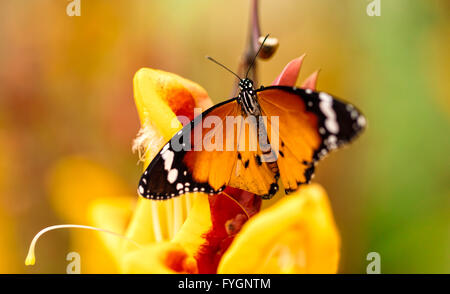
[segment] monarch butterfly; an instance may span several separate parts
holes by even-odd
[[[363,115],[352,104],[346,103],[326,93],[286,86],[272,86],[255,89],[252,80],[239,77],[239,95],[209,108],[185,126],[163,147],[144,172],[139,182],[138,193],[143,197],[156,200],[163,200],[178,196],[187,192],[203,192],[211,194],[220,193],[228,186],[245,190],[265,198],[270,198],[280,190],[280,180],[286,193],[297,190],[301,184],[308,183],[313,175],[316,163],[330,151],[350,142],[364,129],[366,121]]]

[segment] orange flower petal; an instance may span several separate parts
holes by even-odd
[[[304,89],[310,89],[314,91],[316,90],[318,75],[320,71],[321,70],[318,70],[314,72],[303,82],[302,87]]]
[[[281,73],[274,81],[271,85],[293,86],[295,85],[305,56],[307,55],[303,53],[303,55],[289,62],[285,67]]]

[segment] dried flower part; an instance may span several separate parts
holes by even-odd
[[[258,56],[259,58],[264,59],[268,59],[274,55],[277,50],[279,46],[279,42],[277,38],[272,37],[268,37],[264,43]],[[263,42],[265,37],[262,36],[258,38],[259,47],[262,43]]]

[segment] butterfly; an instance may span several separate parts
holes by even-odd
[[[221,193],[227,185],[259,195],[265,199],[270,198],[283,188],[286,194],[292,192],[311,180],[317,162],[330,152],[351,141],[359,135],[365,127],[366,119],[356,107],[327,93],[287,86],[272,86],[255,89],[252,80],[247,77],[243,79],[239,78],[239,92],[238,96],[218,104],[208,109],[187,124],[165,144],[143,173],[138,186],[138,193],[143,197],[156,200],[165,200],[190,192],[203,192],[211,195]]]

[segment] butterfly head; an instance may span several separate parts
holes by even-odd
[[[240,91],[248,91],[253,90],[253,83],[250,79],[246,78],[245,79],[241,79],[239,83],[239,87]]]

